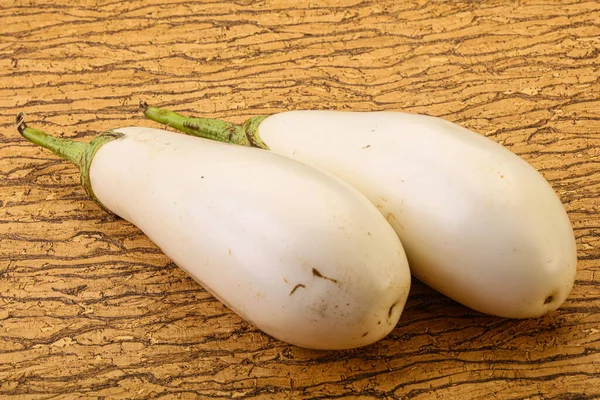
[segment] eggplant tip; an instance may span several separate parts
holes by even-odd
[[[147,102],[140,99],[139,104],[140,109],[144,111],[145,112],[148,108],[149,106]]]
[[[22,134],[25,129],[27,128],[27,124],[25,122],[25,118],[24,120],[25,115],[23,112],[19,112],[16,117],[16,127],[20,134]]]

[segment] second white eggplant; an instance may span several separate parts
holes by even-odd
[[[393,226],[403,243],[414,275],[435,289],[476,310],[499,316],[517,318],[537,317],[557,308],[565,301],[574,283],[577,259],[574,235],[567,215],[558,197],[546,180],[528,163],[496,142],[440,118],[397,112],[294,111],[250,119],[242,127],[206,118],[186,118],[178,114],[147,106],[145,112],[148,117],[193,135],[264,148],[324,169],[356,187],[370,199]]]

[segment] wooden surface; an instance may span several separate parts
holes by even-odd
[[[89,1],[86,7],[75,1],[0,1],[0,399],[128,398],[242,398],[579,399],[600,397],[600,216],[600,3],[591,1],[386,1],[176,1],[156,0],[141,2]],[[240,122],[250,116],[292,109],[401,110],[440,116],[484,134],[522,156],[542,172],[559,194],[576,230],[579,260],[576,286],[561,309],[543,318],[523,321],[491,317],[468,310],[415,281],[403,318],[390,336],[375,345],[351,351],[323,352],[304,350],[271,339],[237,317],[178,269],[136,228],[103,212],[83,194],[75,167],[20,139],[13,125],[16,112],[25,111],[29,123],[53,133],[89,140],[96,132],[132,124],[154,126],[136,110],[139,99],[165,107]]]

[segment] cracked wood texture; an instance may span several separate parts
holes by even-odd
[[[5,1],[0,2],[0,397],[4,399],[132,398],[191,399],[195,398],[502,399],[579,399],[600,397],[600,205],[600,3],[592,1],[343,1],[164,1]],[[97,132],[128,125],[157,126],[138,112],[139,99],[176,110],[240,122],[247,117],[293,109],[402,110],[442,117],[488,136],[524,158],[543,173],[562,199],[576,231],[579,260],[576,285],[563,307],[544,318],[525,320],[502,319],[473,312],[415,281],[400,324],[386,339],[365,348],[338,352],[308,351],[270,338],[236,316],[176,267],[137,228],[102,211],[83,193],[75,167],[21,139],[13,126],[16,113],[25,111],[32,126],[87,141]]]

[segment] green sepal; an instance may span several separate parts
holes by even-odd
[[[268,146],[263,142],[258,133],[258,128],[260,124],[268,116],[258,116],[247,119],[243,124],[242,128],[249,142],[252,147],[257,147],[265,150],[269,150]]]
[[[112,213],[112,211],[108,210],[99,200],[96,196],[92,188],[90,173],[90,169],[93,158],[100,147],[109,142],[123,136],[123,134],[115,131],[108,131],[95,137],[84,150],[81,159],[81,164],[79,165],[80,171],[81,184],[86,192],[90,197],[97,204],[103,209]]]

